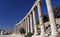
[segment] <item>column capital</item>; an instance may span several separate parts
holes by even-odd
[[[37,0],[37,2],[41,2],[40,3],[44,0]]]
[[[30,14],[30,17],[32,17],[32,14]]]

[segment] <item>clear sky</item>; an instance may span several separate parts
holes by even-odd
[[[28,12],[29,11],[36,0],[0,0],[0,29],[9,29],[9,28],[13,29],[15,24],[19,22]],[[45,15],[47,12],[45,0],[43,0],[42,5],[42,11]],[[56,5],[60,5],[60,0],[51,0],[52,2],[53,9]]]

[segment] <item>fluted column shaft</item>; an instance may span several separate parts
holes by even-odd
[[[29,17],[27,17],[27,21],[28,27],[28,32],[30,32],[29,23]]]
[[[57,34],[57,30],[56,23],[54,16],[53,10],[51,4],[51,0],[46,0],[47,7],[48,11],[49,17],[51,28],[52,34],[51,32],[52,35]]]
[[[32,22],[32,14],[30,14],[30,23],[31,33],[33,33],[33,29]]]
[[[32,11],[33,13],[33,17],[34,29],[35,32],[33,33],[36,35],[38,35],[37,29],[36,20],[36,15],[34,10]]]
[[[42,5],[38,2],[37,6],[38,10],[39,22],[41,30],[41,35],[44,35],[45,33],[44,28],[43,17],[41,7],[40,5]]]

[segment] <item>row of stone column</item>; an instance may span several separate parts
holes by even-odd
[[[25,19],[25,23],[24,23],[25,25],[24,26],[26,26],[25,28],[26,28],[26,34],[27,34],[27,32],[30,32],[31,31],[31,33],[33,33],[33,25],[34,25],[34,35],[38,35],[38,32],[37,32],[37,25],[36,25],[36,12],[35,12],[35,9],[32,10],[31,13],[26,17],[26,19]],[[51,6],[51,0],[46,0],[46,5],[47,5],[48,15],[49,15],[50,25],[51,26],[51,35],[56,35],[57,34],[56,22],[54,17],[54,14],[52,9],[52,6]],[[41,29],[41,35],[45,35],[44,23],[43,23],[43,16],[42,16],[41,3],[40,0],[37,0],[38,2],[36,6],[38,10],[39,24]],[[32,25],[32,24],[34,24]],[[29,27],[29,26],[31,26]],[[33,19],[32,18],[33,18]],[[22,24],[23,25],[23,24]]]

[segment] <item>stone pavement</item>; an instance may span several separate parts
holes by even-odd
[[[0,37],[18,37],[18,35],[14,34],[10,34],[12,35],[0,35]]]
[[[8,35],[0,35],[0,37],[14,37],[16,36]]]

